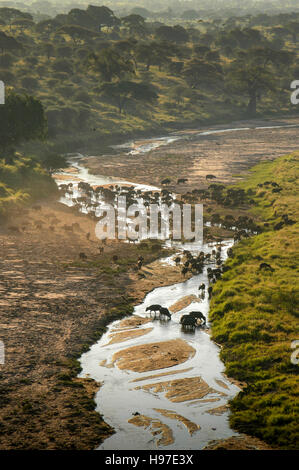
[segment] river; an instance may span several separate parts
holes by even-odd
[[[100,412],[106,422],[114,428],[115,433],[101,444],[100,449],[126,450],[143,449],[202,449],[213,440],[225,439],[238,434],[230,428],[228,402],[241,390],[224,376],[224,366],[219,357],[219,348],[211,339],[209,329],[198,328],[193,333],[182,330],[179,320],[182,315],[193,310],[200,310],[207,318],[207,327],[209,327],[209,302],[207,294],[204,299],[199,298],[199,285],[203,283],[208,286],[207,268],[216,266],[213,256],[209,265],[205,267],[202,274],[195,275],[187,281],[165,287],[159,287],[148,293],[142,303],[135,306],[133,317],[146,320],[127,326],[122,320],[111,323],[105,334],[80,359],[82,370],[80,377],[88,377],[100,382],[101,386],[95,397],[96,410]],[[171,367],[156,368],[155,364],[144,372],[133,370],[128,367],[120,368],[114,355],[133,347],[151,345],[176,340],[181,340],[194,351],[182,362]],[[57,178],[58,185],[72,183],[73,187],[72,194],[61,197],[61,202],[72,206],[72,199],[81,194],[77,187],[79,181],[88,182],[91,186],[132,183],[112,177],[91,175],[81,162],[82,155],[69,155],[69,162],[73,170],[60,172]],[[113,147],[127,152],[127,156],[153,151],[161,146],[195,135],[202,136],[218,133],[248,130],[248,127],[196,132],[182,132],[169,136],[130,142]],[[193,301],[186,307],[174,313],[168,322],[148,318],[145,308],[152,304],[160,304],[169,308],[186,296],[193,296]],[[191,247],[195,255],[202,251],[209,254],[214,247],[211,243]],[[226,260],[228,248],[233,244],[232,240],[222,241],[222,260]],[[116,335],[123,332],[134,335],[120,342],[110,342]],[[146,185],[131,184],[137,189],[144,191],[159,189]],[[260,126],[255,129],[285,127],[297,127],[289,124],[289,126]],[[176,243],[178,255],[188,247]],[[172,257],[159,260],[165,264],[174,262]],[[181,392],[173,391],[178,384]],[[188,395],[190,385],[193,393]]]

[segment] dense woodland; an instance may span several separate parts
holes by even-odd
[[[68,13],[36,22],[31,14],[8,8],[0,8],[0,76],[8,88],[19,94],[29,93],[41,101],[46,113],[50,138],[68,134],[82,135],[94,132],[98,137],[105,134],[157,129],[162,126],[174,127],[182,123],[217,121],[229,118],[249,117],[261,114],[297,112],[290,102],[290,84],[299,74],[298,65],[299,13],[234,17],[224,20],[201,20],[195,19],[184,26],[177,24],[172,25],[147,19],[136,13],[119,18],[107,7],[89,6],[85,9],[72,9]]]

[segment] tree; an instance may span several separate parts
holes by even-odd
[[[160,69],[164,65],[170,65],[170,58],[178,54],[178,50],[176,45],[172,43],[166,41],[160,42],[153,41],[149,43],[139,43],[136,48],[136,59],[141,62],[146,64],[146,69],[149,70],[152,65],[158,65]]]
[[[128,28],[131,35],[144,35],[146,31],[146,27],[144,18],[141,16],[137,14],[132,14],[125,17],[121,18],[122,23]]]
[[[222,83],[223,79],[221,66],[217,64],[213,63],[206,62],[205,60],[194,58],[188,61],[187,61],[183,70],[183,74],[188,84],[193,88],[198,88],[201,86],[206,86],[210,87],[214,85],[215,86]]]
[[[106,82],[110,82],[114,79],[121,79],[126,75],[135,74],[134,68],[134,64],[129,59],[125,59],[112,48],[102,49],[98,54],[92,53],[89,57],[88,61],[90,66],[99,74],[102,80]]]
[[[54,55],[54,47],[52,43],[44,43],[42,46],[42,51],[47,57],[49,61],[50,57]]]
[[[18,18],[14,20],[13,20],[11,24],[14,28],[19,29],[22,33],[25,29],[32,28],[35,24],[33,21],[33,20],[26,18]]]
[[[14,146],[26,141],[33,139],[42,139],[46,136],[47,126],[43,108],[41,102],[31,96],[25,95],[24,96],[13,93],[8,93],[5,104],[0,106],[0,148],[3,156],[11,155],[13,151]]]
[[[189,40],[189,36],[187,32],[182,26],[178,25],[176,25],[172,27],[164,25],[156,29],[156,36],[161,40],[162,40],[179,43],[183,43],[188,41]]]
[[[294,63],[296,59],[296,55],[293,52],[281,50],[277,50],[266,47],[256,47],[250,49],[246,55],[245,53],[245,59],[249,59],[250,61],[262,66],[265,67],[271,64],[277,68],[284,70]]]
[[[215,44],[222,48],[222,51],[226,47],[245,49],[247,49],[251,47],[260,45],[267,42],[263,36],[258,30],[249,28],[239,29],[241,28],[237,28],[228,31],[224,30],[222,31],[216,36]]]
[[[45,154],[47,155],[43,156],[42,163],[43,167],[44,167],[49,170],[50,174],[51,173],[55,170],[62,169],[60,168],[64,168],[67,166],[67,162],[65,157],[56,153],[47,153]]]
[[[22,45],[12,37],[9,36],[4,33],[5,32],[0,31],[0,48],[3,54],[4,50],[8,51],[9,50],[18,50],[22,49]]]
[[[56,34],[68,35],[73,41],[74,45],[79,45],[82,41],[86,41],[92,38],[97,34],[96,32],[78,25],[74,25],[68,24],[70,25],[64,25],[57,30]]]
[[[250,116],[254,116],[256,113],[257,102],[263,92],[275,89],[274,85],[273,76],[271,72],[263,67],[250,64],[243,64],[240,68],[240,66],[231,71],[229,75],[229,79],[231,87],[239,92],[248,96],[249,100],[247,107],[247,112]]]
[[[19,10],[13,8],[3,7],[5,8],[0,8],[0,17],[5,23],[6,24],[10,26],[10,30],[11,32],[11,27],[14,20],[19,19],[24,19],[31,20],[32,22],[33,18],[32,15],[28,13],[22,12]]]
[[[247,108],[248,114],[254,116],[256,113],[257,103],[263,93],[270,91],[276,91],[279,87],[279,79],[276,72],[285,71],[295,61],[295,55],[287,51],[278,51],[267,48],[257,48],[252,48],[245,52],[241,52],[238,59],[234,62],[228,76],[232,89],[248,96],[249,100]]]
[[[138,101],[138,102],[143,101],[149,103],[153,103],[157,100],[158,96],[153,86],[149,84],[145,83],[138,83],[131,81],[119,81],[111,83],[104,83],[99,90],[101,94],[113,100],[118,108],[120,114],[122,114],[126,104],[129,100]]]
[[[105,6],[99,6],[101,7],[89,5],[86,11],[88,15],[90,15],[98,25],[99,31],[101,31],[102,27],[111,27],[116,26],[120,24],[120,20],[115,16],[113,11],[107,7]]]
[[[113,44],[113,47],[122,58],[126,60],[132,61],[134,62],[135,70],[137,70],[137,63],[135,55],[136,55],[136,50],[137,40],[134,38],[131,38],[127,39],[118,41]]]
[[[43,20],[38,23],[37,24],[35,28],[38,33],[41,33],[48,37],[49,37],[50,34],[55,32],[61,25],[61,24],[56,18],[54,19],[47,19]]]
[[[182,85],[177,85],[173,87],[172,87],[169,92],[168,95],[170,99],[174,101],[178,105],[184,102],[184,98],[186,95],[189,89]]]
[[[75,24],[88,29],[91,28],[91,29],[95,29],[97,25],[97,22],[93,16],[86,11],[76,8],[71,10],[70,10],[68,14],[68,19],[70,24]]]

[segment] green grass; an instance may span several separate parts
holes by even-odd
[[[212,331],[214,340],[222,344],[221,357],[226,366],[226,373],[230,376],[247,383],[247,387],[232,400],[231,405],[232,414],[230,420],[233,427],[240,431],[259,437],[275,447],[293,449],[298,448],[299,429],[298,374],[299,366],[291,363],[291,341],[299,339],[298,308],[298,243],[299,237],[298,222],[298,191],[296,184],[299,153],[278,158],[275,162],[259,164],[253,169],[249,178],[245,182],[239,183],[239,187],[256,189],[254,213],[269,224],[267,231],[250,239],[242,240],[233,249],[233,257],[228,260],[226,265],[229,269],[214,286],[210,317],[213,323]],[[257,185],[269,180],[277,182],[283,189],[280,193],[273,194],[270,189],[265,191],[262,197],[258,196],[260,190]],[[294,225],[288,225],[279,230],[274,230],[273,226],[286,213],[298,223]],[[261,262],[269,263],[275,270],[274,272],[258,269]]]

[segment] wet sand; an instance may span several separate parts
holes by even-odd
[[[174,340],[156,343],[151,343],[143,345],[135,346],[120,351],[113,356],[113,361],[119,369],[126,369],[138,372],[145,372],[175,366],[184,362],[194,355],[195,350],[184,341],[179,339],[174,339]]]

